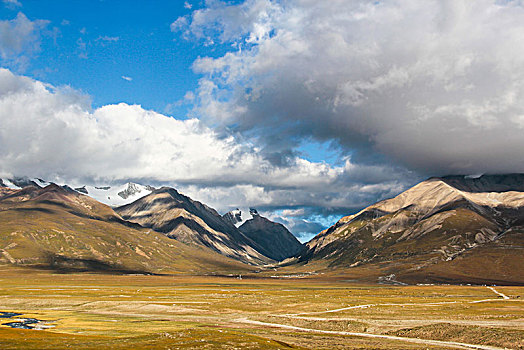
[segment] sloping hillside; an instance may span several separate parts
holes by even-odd
[[[248,266],[222,256],[208,249],[190,247],[149,229],[145,229],[125,221],[108,206],[70,189],[52,184],[44,188],[26,187],[20,190],[4,188],[0,190],[0,262],[4,264],[67,271],[86,271],[157,273],[222,273],[248,270]]]
[[[437,281],[466,282],[471,281],[476,283],[501,282],[524,283],[524,271],[517,267],[523,263],[524,241],[524,174],[482,176],[478,178],[458,177],[432,178],[413,187],[394,198],[377,203],[355,214],[343,218],[333,226],[314,237],[307,245],[307,251],[299,257],[299,262],[327,261],[330,267],[352,268],[379,263],[385,273],[393,273],[399,278],[404,275],[406,280],[428,282]]]
[[[272,221],[267,218],[260,216],[256,211],[252,213],[252,218],[244,222],[239,228],[241,232],[261,246],[265,255],[275,260],[280,261],[298,254],[304,247],[290,231],[283,225]]]
[[[213,209],[201,203],[179,193],[173,188],[163,187],[142,198],[130,204],[115,209],[123,218],[162,233],[169,237],[190,245],[207,247],[221,254],[247,263],[257,265],[271,263],[271,259],[261,253],[264,249],[243,234],[233,225],[227,222]]]

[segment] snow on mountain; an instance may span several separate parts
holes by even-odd
[[[41,187],[45,187],[51,184],[51,183],[46,181],[39,178],[35,178],[30,180],[34,182],[37,184]]]
[[[12,189],[20,189],[27,186],[32,186],[45,187],[45,185],[41,186],[37,183],[43,181],[39,179],[30,179],[26,177],[14,177],[16,178],[6,179],[7,178],[0,179],[0,186],[5,187]]]
[[[127,183],[127,184],[111,187],[113,186],[84,186],[75,188],[76,191],[90,196],[98,201],[113,207],[120,206],[131,203],[138,199],[151,193],[155,189],[152,187],[134,183]]]
[[[0,179],[2,185],[5,187],[12,189],[19,189],[22,188],[16,185],[8,179]]]
[[[236,208],[236,209],[229,212],[223,215],[222,217],[227,221],[234,225],[238,228],[248,220],[253,219],[254,216],[259,215],[256,209],[252,208],[246,209],[242,209]],[[247,213],[244,216],[243,213]]]
[[[89,196],[98,201],[113,207],[120,206],[131,203],[136,200],[151,193],[154,189],[153,187],[129,182],[123,185],[111,186],[92,186],[86,185],[79,187],[75,187],[68,184],[61,183],[58,185],[66,185],[78,192]],[[25,178],[0,179],[0,186],[1,186],[13,189],[19,189],[30,185],[37,186],[42,188],[47,186],[51,183],[39,178]]]

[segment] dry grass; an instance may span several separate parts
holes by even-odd
[[[455,324],[443,323],[438,324],[422,326],[390,332],[387,334],[409,337],[415,337],[427,339],[445,340],[486,345],[496,346],[514,349],[524,349],[524,341],[523,332],[518,330],[495,328],[490,328],[475,326],[464,326]]]
[[[524,337],[524,310],[520,296],[524,291],[523,287],[496,287],[512,299],[504,300],[485,287],[461,286],[413,286],[405,287],[349,284],[318,279],[244,279],[212,277],[79,274],[56,274],[26,270],[5,269],[0,272],[0,311],[22,312],[25,316],[53,322],[54,328],[44,331],[11,329],[0,325],[0,349],[34,348],[154,348],[290,348],[418,349],[431,347],[394,340],[376,339],[331,334],[307,333],[244,323],[245,319],[324,330],[362,332],[381,334],[400,332],[395,334],[432,339],[454,339],[451,334],[458,334],[455,339],[471,343],[484,343],[483,337],[489,337],[491,342],[487,344],[517,348]],[[369,304],[367,308],[356,308],[327,313],[323,311]],[[489,302],[471,303],[482,299],[493,299]],[[446,332],[434,331],[442,329],[446,323]],[[470,330],[474,336],[467,336]]]

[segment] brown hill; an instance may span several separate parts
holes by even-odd
[[[2,264],[70,271],[88,271],[162,273],[223,273],[237,271],[246,272],[250,267],[222,256],[208,249],[189,247],[156,232],[125,221],[108,206],[70,189],[52,184],[44,188],[26,187],[20,190],[2,189],[0,193],[0,260]]]
[[[379,202],[355,214],[343,218],[332,227],[322,232],[307,243],[307,250],[298,260],[302,263],[326,262],[330,268],[375,268],[390,277],[383,277],[382,282],[397,280],[410,282],[497,283],[524,284],[524,184],[524,174],[490,175],[475,178],[454,176],[441,178],[432,178],[413,187],[394,198]]]
[[[280,261],[293,256],[301,252],[304,247],[290,231],[283,225],[270,220],[257,214],[252,214],[253,218],[246,221],[239,227],[240,231],[249,238],[257,243],[263,249],[262,252],[267,256],[275,260]]]
[[[179,193],[174,188],[163,187],[146,196],[139,199],[132,203],[115,209],[123,218],[162,233],[169,237],[192,246],[201,246],[209,248],[225,256],[250,264],[257,265],[269,263],[273,261],[262,253],[263,248],[247,237],[233,225],[225,220],[213,209],[201,203]]]

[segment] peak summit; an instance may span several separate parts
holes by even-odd
[[[238,228],[247,221],[261,216],[255,208],[251,208],[244,210],[237,208],[228,212],[222,216],[224,220]]]
[[[486,283],[493,283],[502,277],[501,271],[511,271],[504,266],[512,266],[514,260],[521,256],[520,248],[524,229],[524,174],[509,174],[508,175],[456,176],[433,177],[412,187],[393,198],[378,202],[353,215],[344,217],[333,226],[319,234],[307,243],[308,250],[300,256],[299,261],[328,261],[331,266],[348,267],[365,266],[376,269],[385,261],[393,261],[397,264],[388,271],[416,281],[439,281],[456,279]],[[516,271],[504,276],[507,281],[522,281],[522,273]],[[491,266],[490,270],[473,268],[482,260],[482,266]]]

